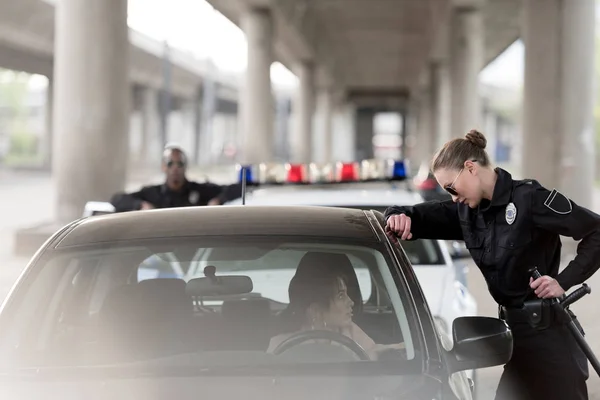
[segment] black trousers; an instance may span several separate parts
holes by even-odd
[[[526,324],[511,324],[514,341],[513,355],[510,361],[505,365],[496,394],[496,400],[588,400],[588,395],[586,381],[589,376],[587,359],[566,325],[554,325],[547,329],[539,331],[532,328]]]

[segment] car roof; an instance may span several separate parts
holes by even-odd
[[[299,205],[322,206],[345,206],[350,207],[367,206],[413,205],[423,201],[422,196],[416,192],[412,192],[405,189],[401,189],[388,185],[366,185],[346,186],[342,187],[337,185],[325,186],[291,186],[259,188],[246,195],[245,202],[249,205]],[[242,204],[242,200],[238,198],[227,204]]]
[[[306,206],[235,206],[219,206],[187,207],[126,212],[83,218],[71,224],[54,242],[56,248],[60,248],[104,242],[113,242],[125,240],[204,236],[253,236],[264,235],[330,237],[365,240],[375,242],[379,241],[364,211],[356,209]]]

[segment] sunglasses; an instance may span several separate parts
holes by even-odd
[[[449,194],[454,196],[458,196],[458,194],[454,186],[462,172],[463,172],[465,168],[463,167],[458,173],[455,178],[451,184],[444,187],[444,191],[445,189]],[[473,162],[477,162],[477,160],[469,160]]]
[[[180,168],[183,168],[185,165],[185,163],[181,161],[168,161],[167,163],[167,167],[171,168],[174,164],[175,165]]]

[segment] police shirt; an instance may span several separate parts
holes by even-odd
[[[431,201],[411,206],[391,206],[385,212],[386,221],[393,214],[405,214],[411,218],[411,240],[422,238],[454,240],[463,240],[471,255],[484,276],[491,294],[498,304],[505,306],[521,306],[523,301],[536,297],[529,286],[530,276],[527,270],[535,266],[541,274],[555,278],[564,290],[584,282],[600,267],[600,216],[578,205],[556,190],[548,190],[534,180],[513,180],[511,175],[503,169],[496,168],[497,180],[491,201],[483,200],[477,209],[471,209],[467,205],[448,201]],[[577,255],[559,275],[561,245],[560,235],[580,240]]]
[[[220,185],[212,183],[201,183],[186,181],[180,191],[174,191],[168,188],[166,184],[143,187],[140,191],[128,194],[124,193],[119,193],[113,196],[111,203],[115,208],[117,212],[140,210],[142,202],[147,202],[151,204],[156,208],[165,208],[207,205],[210,200],[214,198],[218,198],[221,204],[232,200],[241,196],[241,185],[237,184],[231,185]]]

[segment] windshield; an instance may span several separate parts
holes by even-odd
[[[375,370],[367,365],[391,367],[389,362],[397,363],[396,371],[421,370],[420,343],[412,309],[397,268],[383,244],[268,237],[236,239],[202,237],[132,243],[104,244],[74,251],[52,251],[40,260],[3,315],[0,354],[4,367],[73,366],[131,366],[132,362],[150,366],[187,367],[195,371],[216,368],[247,373],[293,371],[308,365],[350,365],[366,374]],[[309,375],[317,370],[300,369]]]

